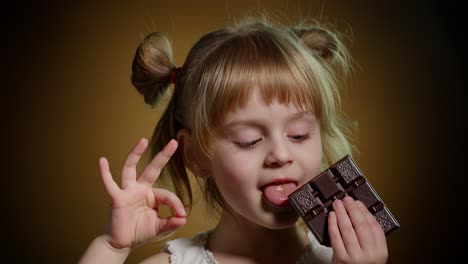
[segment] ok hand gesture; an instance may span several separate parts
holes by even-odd
[[[175,230],[186,223],[186,213],[183,205],[180,199],[173,193],[165,189],[157,188],[153,188],[154,183],[160,175],[161,171],[175,152],[177,148],[177,141],[171,140],[153,159],[144,169],[141,175],[137,177],[136,167],[148,144],[146,139],[142,138],[126,158],[121,174],[122,184],[121,188],[114,180],[109,170],[109,164],[106,158],[100,158],[99,163],[100,171],[102,180],[107,193],[112,201],[112,205],[108,228],[105,233],[107,241],[111,246],[117,249],[132,248],[150,241],[159,234]],[[161,217],[158,213],[158,206],[162,204],[166,205],[171,209],[172,215],[166,218]]]

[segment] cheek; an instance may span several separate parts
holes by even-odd
[[[316,144],[315,151],[314,155],[317,157],[314,161],[315,161],[314,166],[318,168],[318,170],[320,170],[322,163],[322,153],[323,153],[321,141],[320,139]]]
[[[238,185],[236,186],[245,185],[249,180],[247,179],[253,179],[255,174],[256,169],[255,162],[252,158],[247,158],[245,153],[232,153],[226,152],[221,155],[215,155],[212,164],[213,172],[213,176],[216,182],[220,185]]]
[[[317,175],[321,172],[322,158],[322,147],[320,137],[315,139],[308,142],[304,148],[300,148],[298,159],[302,165],[305,169],[308,176],[309,174],[311,178]]]
[[[227,200],[229,200],[238,196],[240,190],[244,191],[251,190],[257,186],[257,182],[258,174],[262,164],[259,160],[260,155],[251,151],[246,152],[235,149],[228,145],[220,144],[215,148],[211,162],[212,174],[214,180],[219,190]]]
[[[219,191],[229,206],[233,208],[239,208],[239,203],[243,203],[248,197],[252,197],[253,193],[257,185],[256,181],[258,172],[256,171],[251,163],[244,160],[235,155],[231,155],[223,159],[213,159],[212,167],[213,171],[212,177]]]

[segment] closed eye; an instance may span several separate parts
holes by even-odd
[[[262,140],[261,138],[251,141],[245,142],[234,142],[239,148],[246,149],[253,148],[256,144]]]
[[[306,134],[304,135],[297,135],[289,136],[290,139],[294,142],[301,142],[306,140],[310,138],[311,134]]]

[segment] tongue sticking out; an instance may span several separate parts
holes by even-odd
[[[284,206],[289,204],[288,197],[288,195],[292,193],[296,188],[296,184],[291,182],[287,183],[282,183],[269,185],[263,188],[263,193],[266,199],[272,204],[278,206]]]

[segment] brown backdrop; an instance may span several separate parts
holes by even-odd
[[[428,2],[368,1],[295,1],[291,0],[259,1],[219,1],[213,0],[191,1],[147,1],[83,1],[16,4],[12,9],[6,9],[7,42],[7,63],[3,67],[7,83],[3,88],[5,121],[3,126],[6,155],[3,195],[6,209],[3,232],[8,252],[21,259],[49,263],[75,263],[87,246],[104,226],[109,202],[100,183],[97,163],[99,156],[107,156],[116,177],[125,156],[141,136],[149,137],[161,111],[150,109],[130,83],[131,63],[135,49],[144,35],[155,30],[166,32],[174,44],[176,63],[181,66],[189,49],[202,34],[225,25],[228,17],[237,17],[260,7],[282,15],[292,21],[301,16],[323,17],[345,30],[348,26],[354,31],[351,52],[358,65],[345,92],[344,107],[351,117],[359,121],[359,146],[361,153],[358,163],[403,227],[388,237],[391,263],[409,263],[415,260],[436,260],[447,254],[444,250],[457,244],[446,243],[452,236],[448,228],[457,224],[456,212],[448,213],[454,206],[444,204],[448,199],[455,200],[457,192],[448,180],[455,172],[443,168],[456,161],[462,142],[454,140],[461,130],[456,115],[461,108],[461,58],[457,56],[459,44],[456,23],[456,8],[435,6]],[[214,221],[198,206],[186,225],[177,235],[188,236],[210,227]],[[160,248],[158,243],[139,248],[128,258],[128,263],[136,263]],[[461,179],[453,184],[465,183]]]

